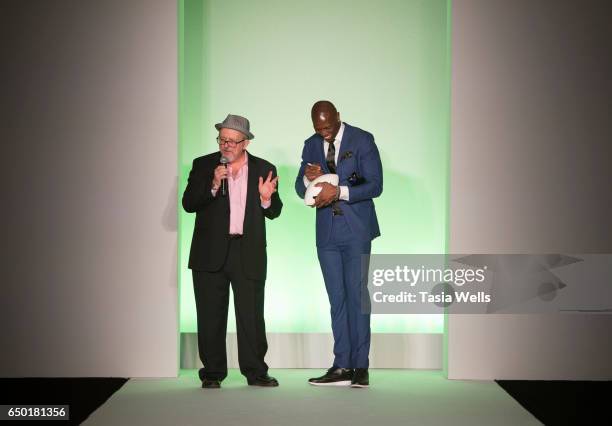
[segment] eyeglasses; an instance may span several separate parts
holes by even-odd
[[[230,147],[232,148],[236,146],[240,143],[244,142],[247,139],[245,139],[238,141],[237,141],[222,139],[219,137],[217,137],[216,140],[219,145],[222,146],[226,144]]]

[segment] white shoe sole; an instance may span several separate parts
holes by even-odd
[[[369,386],[369,385],[353,384],[351,384],[350,387],[355,388],[368,388]]]
[[[341,381],[326,383],[317,383],[309,382],[310,385],[317,386],[349,386],[351,385],[351,381],[349,380],[345,380],[347,381]]]

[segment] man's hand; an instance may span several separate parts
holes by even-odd
[[[314,198],[315,202],[314,207],[320,208],[326,206],[330,204],[337,199],[338,191],[338,187],[326,182],[322,182],[315,185],[322,188],[319,194]]]
[[[212,186],[213,189],[218,189],[221,185],[221,181],[222,179],[226,179],[228,174],[228,168],[224,165],[220,165],[215,168]]]
[[[270,200],[273,193],[276,192],[276,188],[278,179],[278,176],[272,179],[272,171],[270,171],[268,175],[266,180],[264,181],[260,175],[259,179],[258,188],[259,188],[259,192],[262,202],[266,202]]]
[[[310,181],[312,181],[318,177],[323,175],[324,173],[322,172],[320,164],[317,163],[311,164],[309,162],[305,169],[305,174],[306,178]]]

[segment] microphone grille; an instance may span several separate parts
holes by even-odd
[[[222,164],[225,164],[229,163],[229,159],[227,157],[223,156],[222,156],[220,160],[221,165]]]

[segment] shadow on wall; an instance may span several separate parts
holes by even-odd
[[[182,194],[177,194],[178,186],[178,177],[175,176],[173,184],[168,196],[166,205],[162,213],[161,222],[162,228],[168,232],[172,232],[176,234],[178,230],[177,195],[180,201]],[[176,273],[178,266],[178,233],[174,245],[172,267],[170,270],[170,275],[168,280],[170,287],[176,288],[179,286]]]
[[[178,194],[178,177],[175,176],[171,191],[169,192],[166,205],[162,215],[162,227],[167,231],[172,232],[176,232],[178,228],[177,223],[178,223],[177,210],[177,194],[178,196],[178,201],[182,197],[182,193]]]

